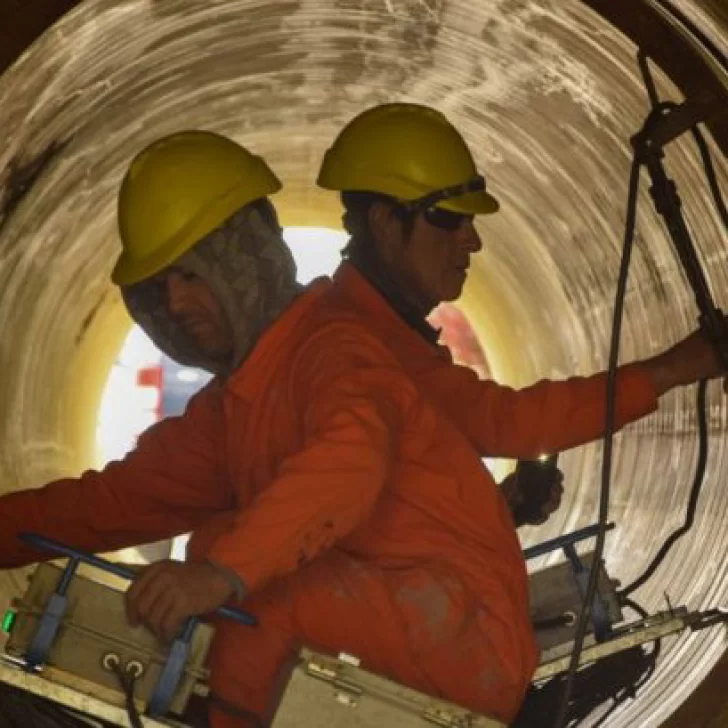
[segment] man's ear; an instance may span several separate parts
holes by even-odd
[[[375,201],[368,210],[368,218],[369,226],[374,242],[384,255],[395,246],[401,244],[402,236],[402,223],[396,214],[392,206],[382,201]]]

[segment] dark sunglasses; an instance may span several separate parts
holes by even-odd
[[[446,231],[454,231],[460,228],[464,222],[473,220],[475,215],[459,213],[448,210],[435,207],[431,207],[423,210],[424,218],[429,224]]]

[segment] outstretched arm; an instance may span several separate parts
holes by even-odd
[[[136,448],[124,460],[111,463],[101,471],[88,471],[79,477],[59,480],[40,488],[11,493],[0,498],[0,568],[18,567],[50,556],[28,547],[18,540],[17,533],[25,531],[36,532],[44,536],[90,552],[114,550],[170,537],[191,530],[216,511],[231,507],[232,497],[218,471],[217,440],[222,427],[222,391],[209,387],[192,399],[184,416],[161,421],[142,435]]]
[[[544,453],[559,452],[594,440],[603,435],[606,410],[606,376],[605,372],[589,377],[577,377],[561,381],[544,380],[524,389],[517,390],[478,378],[472,370],[454,364],[442,353],[422,365],[414,375],[418,385],[470,440],[481,455],[533,459]],[[615,423],[617,429],[654,411],[660,396],[673,388],[720,375],[720,369],[713,348],[700,333],[695,333],[662,354],[649,359],[620,367],[617,377]]]

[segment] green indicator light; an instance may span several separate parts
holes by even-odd
[[[1,628],[4,633],[10,634],[16,621],[17,617],[17,613],[13,610],[8,610],[4,615],[2,619]]]

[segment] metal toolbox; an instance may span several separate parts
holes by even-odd
[[[16,616],[0,664],[0,680],[84,713],[103,718],[119,726],[140,723],[139,713],[169,725],[174,724],[168,714],[182,715],[193,692],[207,695],[205,662],[213,633],[212,628],[201,623],[199,617],[190,615],[170,645],[163,644],[144,628],[131,628],[126,619],[123,591],[78,576],[78,569],[84,564],[127,581],[134,579],[137,573],[126,565],[114,563],[35,533],[20,533],[19,538],[37,550],[69,558],[64,569],[43,563],[37,568],[24,597],[16,602]],[[256,616],[224,605],[216,610],[216,614],[252,628],[258,624]],[[21,669],[25,678],[9,669],[9,664]]]
[[[436,699],[360,668],[355,658],[342,654],[337,658],[313,652],[303,648],[283,695],[271,728],[311,728],[316,725],[331,728],[381,728],[388,726],[399,728],[431,728],[435,726],[450,728],[505,728],[505,724],[497,720],[473,713],[457,705]]]
[[[42,670],[43,676],[48,680],[100,698],[111,705],[124,706],[125,697],[113,665],[139,673],[135,683],[135,701],[140,712],[144,711],[168,658],[169,646],[158,641],[151,632],[142,627],[129,627],[125,613],[123,593],[81,576],[76,576],[67,589],[68,604],[66,613],[61,621]],[[39,564],[23,597],[16,601],[17,618],[5,648],[6,655],[20,661],[26,656],[37,633],[41,617],[56,589],[63,571],[52,564]],[[181,678],[169,706],[171,713],[182,714],[197,683],[206,682],[208,675],[204,665],[213,632],[210,626],[199,624],[192,636],[188,658]]]

